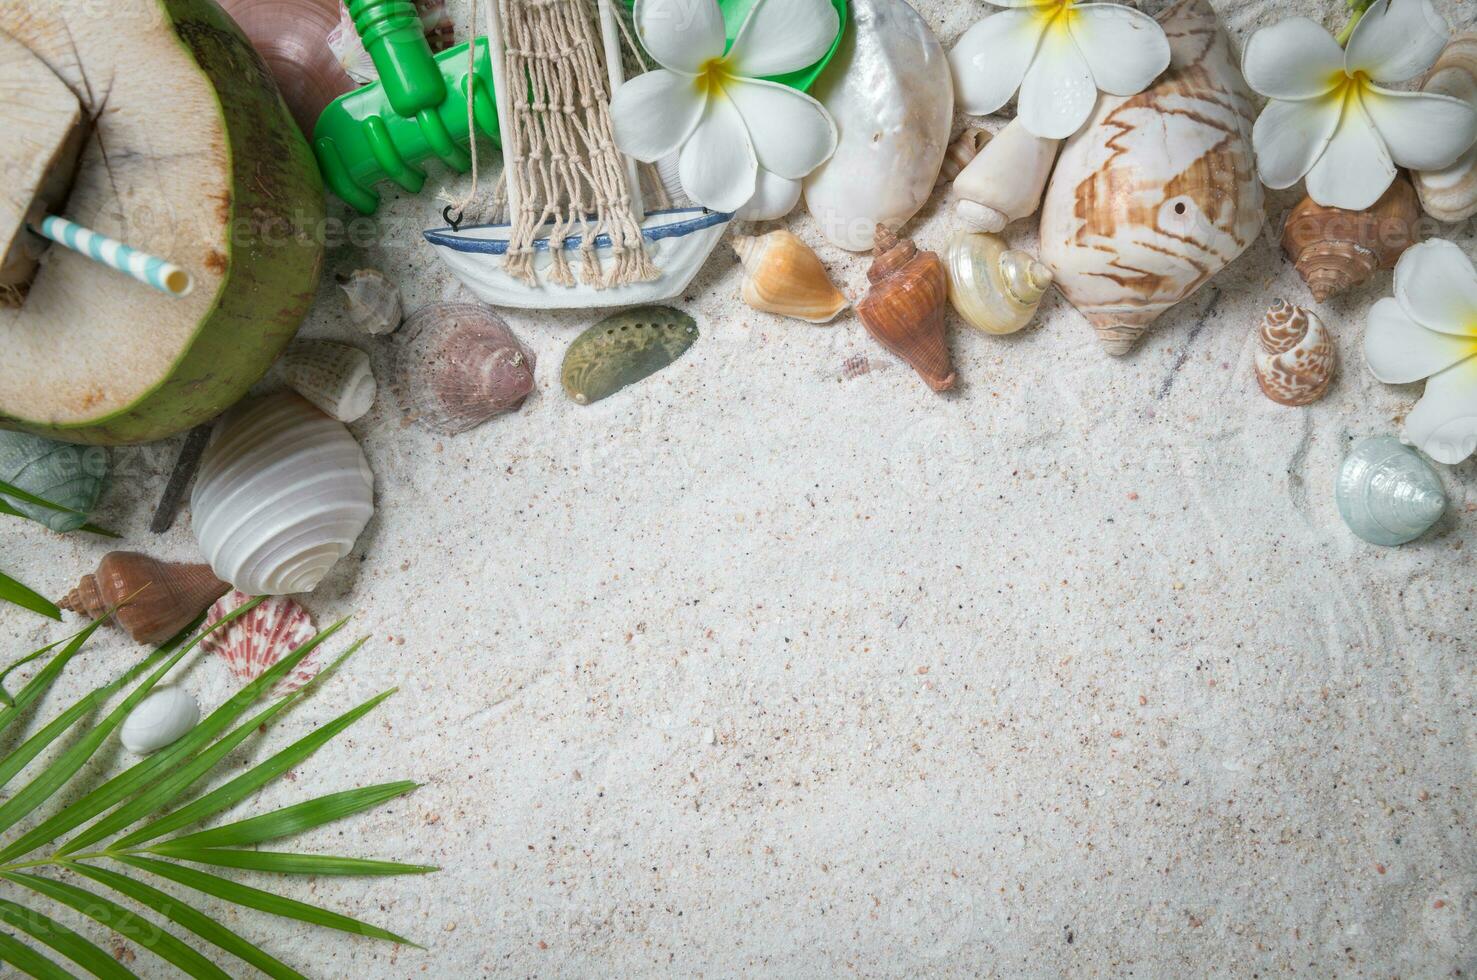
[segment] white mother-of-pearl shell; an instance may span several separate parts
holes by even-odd
[[[337,561],[348,553],[373,513],[373,475],[361,448],[346,428],[291,391],[281,391],[239,406],[223,419],[202,461],[191,499],[192,525],[203,553],[217,576],[250,595],[277,595],[312,591]]]
[[[1360,442],[1343,462],[1335,487],[1336,504],[1345,522],[1356,535],[1373,544],[1390,547],[1406,543],[1422,535],[1438,521],[1447,508],[1447,498],[1440,479],[1430,465],[1414,450],[1391,437],[1376,437]]]
[[[173,686],[164,686],[156,689],[135,707],[122,724],[119,731],[120,740],[126,749],[140,755],[152,753],[174,742],[193,729],[198,722],[200,714],[199,706],[193,696],[181,688]]]

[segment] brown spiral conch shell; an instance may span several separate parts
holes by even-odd
[[[1259,385],[1266,396],[1279,404],[1296,407],[1311,404],[1324,396],[1333,378],[1336,356],[1332,335],[1316,314],[1278,299],[1267,312],[1258,330],[1254,358],[1255,372]]]
[[[856,307],[858,315],[872,336],[893,353],[908,363],[935,392],[953,388],[956,380],[947,341],[945,313],[948,301],[948,276],[937,253],[918,250],[912,240],[899,238],[884,225],[876,226],[872,264],[867,274],[872,286]]]
[[[60,607],[91,618],[100,616],[131,597],[131,601],[117,609],[112,621],[139,643],[160,643],[173,637],[230,587],[214,575],[209,565],[162,562],[142,553],[127,551],[115,551],[105,554],[94,573],[84,576],[76,587],[59,602]]]
[[[1040,258],[1052,271],[1059,289],[1092,326],[1107,353],[1126,355],[1159,316],[1192,295],[1255,242],[1263,225],[1263,192],[1256,170],[1252,138],[1255,109],[1232,46],[1207,0],[1179,0],[1157,17],[1170,42],[1171,66],[1148,88],[1133,97],[1102,96],[1086,127],[1066,141],[1050,179],[1040,218]]]
[[[435,432],[453,435],[469,430],[500,414],[518,409],[535,386],[535,357],[511,331],[507,323],[490,308],[475,304],[436,303],[419,310],[406,321],[402,342],[394,353],[393,390],[407,418]]]
[[[1389,189],[1368,211],[1360,212],[1322,206],[1307,197],[1288,216],[1281,245],[1319,303],[1367,281],[1379,269],[1392,269],[1402,253],[1417,241],[1421,214],[1416,192],[1405,175],[1398,175]]]
[[[818,324],[829,322],[849,305],[845,296],[836,288],[816,253],[799,238],[787,230],[777,230],[762,236],[736,236],[730,241],[743,265],[745,274],[740,296],[746,304],[757,310],[796,318]]]

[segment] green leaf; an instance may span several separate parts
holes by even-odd
[[[134,856],[114,855],[114,860],[145,870],[196,890],[233,903],[277,915],[350,933],[418,947],[404,938],[359,920],[196,870],[148,858]]]
[[[87,517],[84,513],[33,494],[3,480],[0,480],[0,494],[24,502],[48,509],[80,516]]]
[[[166,842],[149,849],[151,853],[201,864],[280,874],[352,876],[379,876],[429,873],[440,869],[438,867],[323,855],[193,847]]]
[[[16,872],[0,872],[0,877],[21,885],[75,910],[153,952],[193,977],[215,980],[230,980],[229,976],[196,951],[171,934],[164,931],[151,921],[101,896],[76,886],[31,874]]]
[[[343,620],[318,633],[244,687],[179,740],[141,761],[54,815],[0,851],[0,861],[14,860],[76,827],[147,785],[156,773],[166,773],[177,763],[189,757],[210,741],[257,700],[257,695],[293,668],[316,647],[342,627]],[[226,623],[237,614],[238,610],[219,622]]]
[[[68,927],[36,911],[4,899],[0,899],[0,920],[25,932],[103,980],[139,980],[134,974],[97,946]]]
[[[61,620],[61,611],[54,603],[18,581],[0,572],[0,601],[8,602],[57,621]]]
[[[77,980],[74,976],[49,959],[24,945],[8,934],[0,932],[0,963],[11,963],[29,975],[40,980]]]
[[[377,696],[305,736],[275,755],[211,792],[169,815],[161,817],[116,841],[113,848],[126,848],[204,820],[226,809],[310,756],[321,746],[347,728],[393,693],[393,689]]]
[[[136,821],[158,812],[210,771],[218,762],[256,730],[267,727],[286,707],[305,696],[364,645],[365,640],[360,639],[300,689],[287,695],[237,728],[179,769],[143,792],[66,843],[58,853],[68,854],[120,831]]]
[[[0,496],[0,516],[12,516],[27,520],[34,520],[31,516],[16,508],[4,498]],[[117,539],[120,535],[90,523],[84,523],[77,528],[77,530]]]
[[[208,942],[238,957],[271,977],[281,980],[308,980],[305,976],[216,921],[157,888],[110,870],[83,863],[67,863],[71,869],[121,893],[143,906],[163,915]]]
[[[52,761],[45,770],[0,807],[0,831],[6,830],[47,800],[87,762],[97,749],[184,655],[189,652],[210,630],[197,635],[177,651],[171,654],[110,713],[81,739]],[[21,845],[35,836],[35,830],[0,852],[0,861],[11,860],[18,854],[26,853],[31,847]],[[256,599],[243,605],[213,625],[214,629],[232,620],[262,600]]]
[[[216,847],[250,845],[287,837],[373,807],[415,789],[419,785],[410,779],[365,787],[327,795],[251,818],[173,839],[175,843],[186,843],[199,847]]]

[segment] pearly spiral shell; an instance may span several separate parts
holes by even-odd
[[[359,269],[347,274],[337,275],[336,280],[345,297],[350,319],[353,323],[372,335],[382,335],[392,333],[399,327],[403,319],[403,308],[398,286],[376,269]]]
[[[1310,311],[1278,299],[1270,307],[1257,331],[1254,364],[1257,380],[1264,394],[1273,401],[1289,406],[1305,406],[1322,398],[1332,380],[1336,358],[1333,338],[1321,319]]]
[[[298,340],[289,345],[281,360],[283,378],[288,385],[332,418],[342,422],[352,422],[363,416],[372,405],[376,394],[376,383],[367,353],[355,347],[330,341],[316,340]]]
[[[1229,42],[1207,0],[1180,0],[1158,17],[1170,41],[1171,65],[1152,86],[1131,98],[1102,95],[1087,126],[1066,142],[1051,178],[1041,214],[1040,253],[1063,294],[1088,319],[1109,354],[1125,355],[1160,315],[1195,292],[1254,243],[1263,225],[1263,192],[1256,170],[1251,137],[1255,111]]]
[[[1393,268],[1401,254],[1418,239],[1421,216],[1416,194],[1409,180],[1401,174],[1369,211],[1359,212],[1320,205],[1307,196],[1290,214],[1285,225],[1281,246],[1319,303],[1367,281],[1377,270]]]
[[[139,643],[160,643],[176,635],[230,587],[215,576],[208,565],[162,562],[138,552],[113,551],[103,557],[94,573],[83,576],[78,585],[57,604],[62,608],[95,619],[116,606],[113,621]]]
[[[956,199],[956,213],[962,222],[978,231],[1001,232],[1013,221],[1027,217],[1037,211],[1061,141],[1034,136],[1017,118],[1005,126],[958,175],[953,184],[952,193]]]
[[[1003,240],[994,235],[958,230],[950,237],[944,257],[949,283],[949,299],[955,310],[971,325],[987,333],[1001,335],[1015,332],[1026,326],[1035,315],[1042,298],[1051,283],[1051,272],[1027,252],[1008,248]]]
[[[1340,514],[1353,532],[1365,541],[1382,546],[1395,546],[1411,541],[1425,533],[1440,519],[1447,506],[1447,498],[1440,480],[1429,464],[1414,450],[1391,437],[1376,437],[1360,442],[1343,462],[1336,482],[1335,495]]]
[[[1413,181],[1424,210],[1439,221],[1450,222],[1463,221],[1477,213],[1477,144],[1473,145],[1453,164],[1441,170],[1414,172]],[[1465,33],[1451,40],[1421,84],[1421,91],[1451,96],[1477,107],[1477,33]]]
[[[745,273],[740,295],[744,302],[755,309],[817,323],[829,322],[849,305],[846,298],[832,283],[824,266],[811,248],[789,231],[777,230],[762,236],[735,236],[731,243],[742,262]]]
[[[440,303],[421,308],[407,320],[403,341],[394,354],[394,391],[408,419],[436,432],[453,435],[470,430],[497,415],[518,409],[534,388],[535,357],[514,334],[506,322],[489,307],[476,304]]]
[[[955,386],[956,379],[947,340],[945,312],[948,302],[948,276],[937,253],[919,250],[910,239],[900,239],[880,223],[875,230],[874,259],[867,274],[872,287],[857,305],[857,313],[870,334],[895,355],[906,361],[933,390],[942,392]]]
[[[120,740],[126,749],[136,754],[147,755],[172,744],[193,729],[199,721],[200,713],[198,703],[190,693],[176,686],[162,686],[155,689],[139,703],[123,722],[119,730]]]
[[[242,404],[224,417],[203,457],[191,499],[192,525],[203,554],[217,576],[250,595],[275,595],[312,591],[337,561],[348,553],[373,513],[373,475],[360,447],[343,423],[333,420],[295,393],[282,391]]]

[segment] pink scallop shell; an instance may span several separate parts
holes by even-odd
[[[222,658],[234,676],[244,683],[252,681],[285,656],[313,637],[317,632],[307,611],[295,601],[285,596],[271,596],[244,615],[205,636],[200,643],[201,648]],[[315,649],[273,687],[272,696],[279,696],[299,689],[309,682],[321,669]],[[232,590],[215,602],[210,609],[204,626],[209,627],[252,598],[239,590]]]

